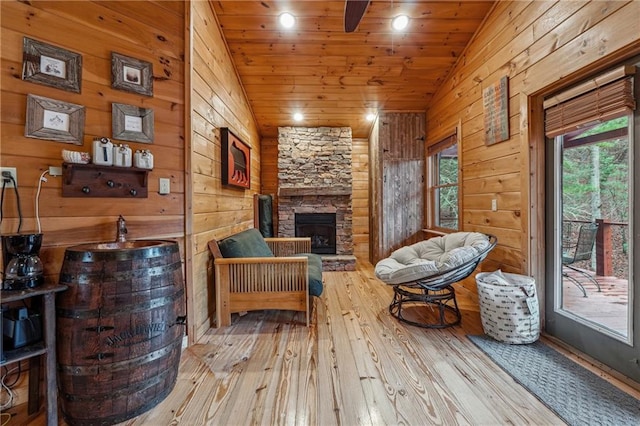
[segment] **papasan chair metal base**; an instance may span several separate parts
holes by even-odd
[[[398,250],[376,265],[376,276],[388,284],[393,285],[394,296],[389,308],[389,313],[400,321],[416,326],[426,328],[446,328],[460,324],[462,316],[456,298],[454,284],[470,276],[480,263],[496,245],[498,239],[493,235],[474,233],[456,233],[446,236],[421,242]],[[451,260],[449,253],[453,253],[456,248],[458,251],[460,261]],[[450,245],[446,238],[461,240],[460,245]],[[429,244],[443,247],[443,252],[433,251]],[[425,307],[429,308],[429,312],[423,311]],[[440,263],[439,259],[445,259],[444,263]],[[465,238],[472,234],[473,238]],[[468,240],[473,242],[467,245]]]
[[[462,316],[457,304],[454,288],[449,285],[442,288],[430,288],[423,286],[398,285],[394,287],[394,297],[389,307],[390,314],[401,321],[416,326],[426,328],[444,328],[458,325],[461,321]],[[430,318],[435,315],[436,320],[432,322],[419,322],[406,318],[403,314],[403,308],[411,309],[417,307],[423,308],[425,305],[433,311],[426,314]]]

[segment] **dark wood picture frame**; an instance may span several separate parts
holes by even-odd
[[[509,139],[509,106],[508,83],[508,76],[503,76],[499,81],[484,88],[483,93],[484,122],[485,140],[485,145],[492,145]]]
[[[153,109],[138,107],[131,105],[112,103],[112,138],[122,140],[146,143],[153,143],[154,137],[154,113]]]
[[[153,72],[152,63],[113,52],[112,53],[112,87],[116,89],[122,90],[148,96],[153,96]]]
[[[79,145],[83,145],[85,113],[85,106],[65,102],[30,94],[27,97],[26,115],[25,136],[31,138],[51,140]]]
[[[251,177],[251,148],[240,139],[227,128],[221,128],[222,164],[222,184],[246,189],[250,189]]]
[[[23,37],[23,60],[22,79],[28,81],[52,87],[77,93],[81,93],[82,55],[68,50],[26,37]]]

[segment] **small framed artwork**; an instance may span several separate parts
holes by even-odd
[[[80,93],[81,87],[82,55],[26,37],[23,37],[23,59],[22,80],[29,81],[73,92]]]
[[[79,145],[83,145],[83,133],[85,117],[85,107],[80,105],[65,102],[30,94],[27,94],[27,102],[25,136],[31,138],[51,140]]]
[[[146,143],[152,143],[154,138],[154,113],[152,109],[117,103],[112,103],[112,137],[116,139]]]
[[[509,112],[508,105],[509,101],[508,90],[508,77],[504,76],[497,82],[483,89],[484,128],[485,132],[485,145],[492,145],[509,139]]]
[[[250,147],[241,140],[227,128],[221,128],[222,164],[222,184],[237,187],[245,189],[249,189],[251,180],[250,171],[250,153],[251,155]]]
[[[153,96],[153,72],[151,63],[116,53],[112,51],[112,87],[117,89],[149,96]]]

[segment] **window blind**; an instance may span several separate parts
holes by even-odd
[[[545,109],[545,133],[547,137],[555,137],[594,123],[602,122],[625,115],[635,109],[635,102],[633,94],[633,82],[632,77],[626,77],[597,88]]]
[[[457,132],[456,132],[442,139],[427,147],[427,156],[431,156],[457,143]]]

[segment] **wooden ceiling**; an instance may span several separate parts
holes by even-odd
[[[212,3],[263,137],[277,137],[277,126],[336,127],[347,126],[352,128],[353,138],[368,138],[372,123],[365,119],[366,114],[381,111],[425,111],[435,91],[444,80],[492,6],[494,1],[372,1],[355,32],[344,33],[344,1],[310,1],[306,0],[272,1],[236,1],[220,0]],[[410,17],[409,27],[402,33],[391,31],[391,18],[403,13]],[[296,26],[287,31],[279,26],[278,16],[286,11],[296,16]],[[305,118],[300,122],[293,122],[293,112],[301,112]]]

